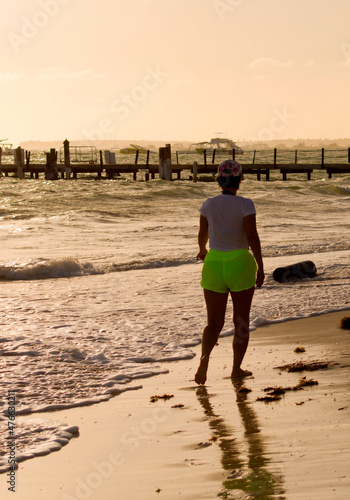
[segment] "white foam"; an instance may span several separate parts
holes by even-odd
[[[14,455],[17,463],[38,456],[43,456],[59,450],[64,446],[68,444],[73,437],[78,435],[79,429],[77,426],[68,426],[57,422],[35,418],[29,418],[27,419],[18,417],[15,423],[15,440]],[[5,454],[0,456],[0,473],[4,473],[10,470],[10,466],[8,462],[8,454],[5,449]],[[4,444],[8,437],[8,431],[7,427],[0,431],[1,440]]]

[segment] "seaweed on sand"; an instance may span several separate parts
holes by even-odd
[[[312,362],[296,362],[276,367],[274,368],[289,372],[308,371],[313,371],[328,368],[331,363],[329,362],[322,362],[314,361]]]
[[[268,394],[265,396],[257,398],[257,401],[271,402],[280,400],[284,394],[288,391],[294,391],[303,390],[304,387],[318,385],[318,381],[311,379],[306,379],[306,377],[303,377],[296,386],[282,387],[268,387],[262,390]]]

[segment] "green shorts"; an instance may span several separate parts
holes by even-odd
[[[205,289],[221,293],[226,293],[230,291],[236,292],[249,289],[255,286],[257,266],[254,258],[251,254],[248,249],[241,249],[230,251],[221,251],[210,249],[206,255],[203,263],[201,286]]]

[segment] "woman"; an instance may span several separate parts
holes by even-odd
[[[222,190],[221,195],[206,199],[200,209],[200,221],[198,237],[199,251],[196,258],[204,261],[201,284],[203,288],[207,311],[207,325],[204,329],[202,340],[202,351],[199,367],[195,376],[195,380],[199,385],[206,382],[209,359],[212,350],[216,344],[220,333],[224,325],[228,294],[230,293],[233,304],[233,320],[234,326],[232,379],[241,378],[253,374],[249,371],[243,370],[241,366],[249,341],[249,316],[255,285],[260,288],[264,281],[264,273],[260,242],[256,226],[256,214],[253,200],[236,195],[242,179],[242,169],[239,163],[232,160],[226,160],[220,164],[216,179]],[[209,239],[209,252],[205,249]],[[248,252],[250,247],[254,257]]]

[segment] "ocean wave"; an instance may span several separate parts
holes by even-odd
[[[194,257],[174,258],[165,258],[133,260],[127,262],[119,263],[95,265],[89,262],[80,262],[74,258],[32,260],[25,263],[17,263],[0,266],[0,281],[11,281],[34,280],[55,279],[73,277],[97,275],[98,274],[107,274],[115,272],[122,272],[136,270],[161,268],[164,267],[173,267],[181,265],[194,263]]]
[[[96,264],[89,262],[81,262],[74,258],[50,259],[33,259],[24,263],[17,262],[8,264],[0,265],[0,281],[44,280],[97,275],[142,270],[148,270],[194,264],[196,263],[194,254],[190,253],[179,256],[170,256],[154,258],[152,257],[145,257],[122,262],[113,263],[107,261]],[[325,242],[315,245],[315,243],[306,244],[270,245],[264,245],[264,256],[269,258],[285,256],[287,257],[311,254],[323,254],[328,252],[343,251],[349,250],[350,246],[350,242],[346,240],[341,242]],[[197,265],[201,265],[200,261]]]
[[[195,261],[194,257],[183,257],[181,258],[165,258],[137,260],[132,261],[119,264],[114,264],[109,267],[109,272],[115,272],[135,270],[148,269],[160,268],[165,267],[175,267],[180,265],[189,264],[193,264]]]
[[[307,243],[304,242],[300,244],[296,243],[295,244],[281,245],[265,245],[263,249],[265,257],[274,257],[298,255],[315,254],[323,254],[329,252],[344,251],[349,250],[350,246],[350,242],[348,239],[343,241],[331,243],[332,242],[323,242],[317,243],[313,242]]]
[[[311,190],[323,195],[339,196],[341,197],[350,195],[350,186],[348,186],[328,183],[326,184],[318,184],[311,186]]]
[[[7,281],[35,280],[74,277],[88,275],[103,274],[103,271],[97,268],[90,263],[81,263],[74,259],[70,258],[66,258],[64,259],[43,259],[31,261],[24,263],[15,263],[13,264],[0,266],[0,280]]]

